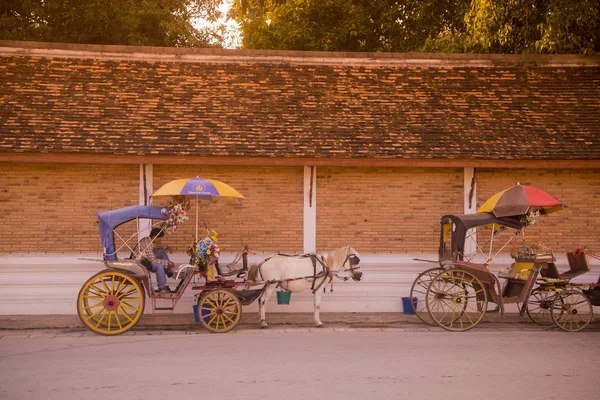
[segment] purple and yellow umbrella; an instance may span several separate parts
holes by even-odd
[[[197,177],[189,179],[180,179],[174,180],[165,184],[151,195],[152,197],[167,196],[193,196],[196,200],[196,239],[198,239],[198,200],[226,200],[233,201],[245,199],[243,195],[229,185],[217,180]]]
[[[165,184],[152,195],[152,197],[181,195],[188,196],[193,196],[199,199],[207,199],[211,200],[224,199],[232,200],[245,198],[239,192],[230,186],[220,181],[196,177],[189,179],[178,179]]]

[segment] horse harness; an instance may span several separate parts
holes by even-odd
[[[311,290],[313,294],[329,281],[330,283],[333,278],[333,274],[324,257],[314,253],[309,253],[300,255],[296,254],[285,254],[279,253],[263,261],[259,267],[265,262],[273,257],[277,256],[301,258],[310,258],[313,266],[313,275],[309,276],[286,279],[285,282],[288,282],[303,279],[312,280]],[[274,281],[268,283],[274,283],[278,282],[280,287],[285,290],[288,290],[281,286],[282,281]],[[317,263],[322,267],[321,271],[317,272]],[[319,278],[324,278],[317,286],[316,283]]]

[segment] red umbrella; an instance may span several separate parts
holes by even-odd
[[[477,213],[492,213],[497,217],[503,217],[524,215],[531,211],[538,210],[544,214],[560,211],[566,207],[564,203],[554,197],[543,190],[528,186],[518,184],[516,185],[497,193],[488,199],[477,211]]]

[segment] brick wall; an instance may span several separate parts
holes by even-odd
[[[349,244],[366,253],[428,253],[437,251],[440,215],[447,213],[463,213],[463,169],[371,168],[332,168],[318,167],[317,172],[317,249],[322,250]],[[138,204],[139,165],[35,164],[0,163],[0,208],[4,214],[0,234],[0,254],[100,252],[96,212]],[[302,252],[303,237],[303,169],[299,167],[158,166],[154,167],[154,190],[170,180],[198,175],[224,181],[239,190],[247,198],[241,204],[200,202],[199,220],[219,232],[221,248],[225,251],[237,251],[240,246],[240,226],[244,241],[260,252]],[[559,254],[585,245],[591,251],[600,252],[599,227],[600,170],[505,170],[477,169],[477,207],[495,193],[518,182],[547,190],[569,206],[566,210],[540,218],[539,224],[525,230],[527,241],[540,241]],[[195,212],[192,208],[190,222],[165,241],[179,252],[184,252],[194,236]],[[127,236],[136,229],[132,223],[118,229],[121,236]],[[169,199],[155,199],[155,205],[165,206]]]
[[[565,210],[545,216],[540,217],[537,224],[524,230],[527,243],[541,242],[556,253],[562,253],[572,250],[576,247],[586,247],[593,252],[600,252],[600,183],[600,170],[549,170],[539,169],[529,170],[523,169],[503,170],[477,169],[477,189],[478,207],[495,193],[514,185],[519,182],[523,185],[533,186],[545,190],[562,201],[568,206]]]
[[[39,164],[0,163],[0,207],[3,215],[0,233],[0,253],[72,253],[101,252],[98,230],[96,213],[100,211],[138,204],[139,165]]]
[[[199,235],[204,236],[206,232],[203,227],[203,222],[218,232],[221,251],[236,252],[241,248],[240,237],[240,227],[244,242],[249,244],[253,250],[260,252],[301,252],[303,245],[303,167],[231,167],[209,166],[164,166],[156,165],[154,169],[154,185],[155,191],[165,183],[175,179],[191,178],[198,175],[204,178],[211,178],[225,182],[240,192],[246,199],[240,203],[200,201],[199,206]],[[175,247],[176,251],[184,253],[195,236],[195,202],[190,213],[190,221],[174,234],[166,237],[164,242]],[[166,206],[171,197],[154,199],[154,206]]]
[[[409,253],[438,252],[439,220],[443,213],[463,213],[463,170],[459,169],[329,168],[317,168],[317,250],[328,249],[350,244],[360,252],[393,253]]]

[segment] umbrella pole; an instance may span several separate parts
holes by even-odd
[[[198,196],[195,196],[196,200],[196,228],[195,237],[195,241],[198,242]]]

